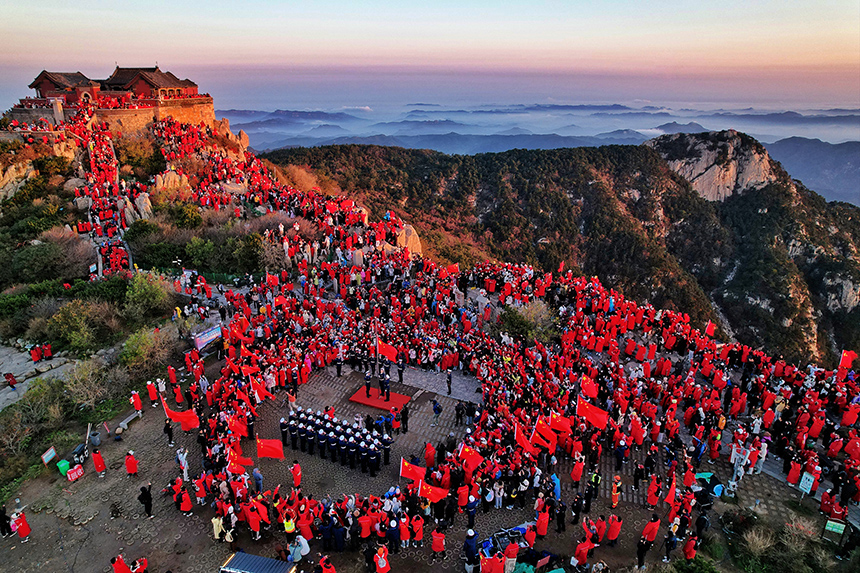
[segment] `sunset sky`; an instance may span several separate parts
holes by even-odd
[[[431,2],[356,0],[279,1],[265,0],[188,2],[155,0],[139,1],[40,0],[33,2],[3,0],[0,22],[0,102],[5,108],[29,91],[26,86],[41,69],[82,72],[94,78],[106,77],[117,62],[125,66],[161,65],[180,76],[194,79],[222,105],[240,106],[243,101],[263,101],[267,84],[292,93],[303,106],[319,97],[337,104],[331,92],[337,92],[343,104],[384,99],[414,99],[423,94],[463,101],[653,101],[774,106],[860,106],[860,0],[778,0],[703,2],[672,0],[624,1],[620,0],[576,1],[435,0]]]

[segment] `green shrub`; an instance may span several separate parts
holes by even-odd
[[[62,306],[57,313],[48,321],[47,330],[48,335],[53,341],[57,341],[77,353],[84,353],[103,346],[111,341],[120,328],[115,307],[109,303],[80,300],[72,300]]]
[[[171,341],[169,335],[164,330],[140,329],[128,337],[119,356],[120,363],[132,371],[142,375],[147,375],[161,368],[171,353]]]
[[[179,228],[190,229],[198,228],[202,225],[203,219],[198,207],[189,203],[180,203],[172,206],[170,210],[171,217]]]
[[[208,268],[210,260],[212,259],[215,252],[215,246],[211,240],[205,240],[198,237],[193,237],[189,243],[185,247],[186,260],[196,269]]]
[[[127,291],[124,310],[124,314],[131,322],[140,323],[151,317],[159,316],[169,311],[172,307],[173,290],[171,285],[165,280],[159,276],[143,272],[135,273]]]
[[[124,235],[124,239],[129,243],[133,243],[144,237],[152,235],[160,232],[160,229],[158,225],[147,220],[141,219],[132,223],[128,228]]]
[[[677,573],[719,573],[713,562],[701,556],[697,555],[691,562],[676,560],[673,565],[674,569]]]

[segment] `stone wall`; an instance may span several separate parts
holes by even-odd
[[[201,98],[166,100],[154,107],[137,109],[105,109],[97,111],[94,118],[95,122],[107,122],[111,130],[126,133],[134,133],[145,130],[148,124],[155,120],[159,120],[171,116],[178,121],[184,123],[214,125],[215,119],[213,99],[209,97]],[[54,123],[54,111],[49,108],[13,108],[6,113],[10,120],[16,120],[20,122],[33,123],[42,117]],[[66,122],[77,112],[74,108],[65,108],[64,112]]]
[[[204,98],[167,100],[156,108],[156,118],[161,119],[171,116],[176,120],[183,123],[198,124],[203,123],[210,127],[215,121],[214,105],[211,97]]]
[[[98,110],[94,116],[94,121],[98,123],[104,122],[108,124],[110,130],[115,133],[120,132],[124,134],[136,133],[146,130],[147,126],[153,122],[156,117],[156,108],[146,108],[142,109],[116,109]]]

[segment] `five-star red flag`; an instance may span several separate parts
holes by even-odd
[[[446,498],[448,494],[448,490],[444,489],[445,488],[431,486],[422,480],[419,483],[418,494],[423,497],[434,503]]]
[[[401,458],[400,473],[400,477],[417,481],[420,481],[424,479],[426,472],[426,468],[408,463],[405,459]]]
[[[839,366],[840,369],[847,369],[851,368],[853,362],[857,357],[857,353],[853,351],[843,350],[840,361]]]
[[[281,441],[276,439],[256,439],[257,447],[257,458],[265,458],[284,459],[283,445]]]
[[[673,504],[675,500],[676,490],[676,477],[673,473],[672,479],[672,483],[665,499],[665,502],[669,504]]]
[[[391,361],[396,363],[397,356],[397,351],[395,347],[386,343],[380,341],[378,344],[378,352],[383,356],[387,357]]]
[[[597,398],[598,393],[598,389],[596,385],[592,379],[586,376],[583,376],[580,386],[583,393],[587,396],[592,399]]]
[[[531,454],[535,454],[536,451],[528,439],[524,434],[518,424],[515,429],[515,440],[518,445],[523,448],[524,451]]]
[[[554,430],[570,434],[572,431],[570,422],[568,418],[562,416],[555,412],[552,412],[550,418],[550,427]]]
[[[601,429],[605,429],[609,417],[608,412],[590,404],[584,400],[579,396],[577,404],[577,416],[583,417],[590,423],[596,427]]]
[[[459,453],[459,457],[464,463],[467,469],[473,470],[479,466],[486,459],[482,456],[474,449],[463,443]]]
[[[709,320],[707,324],[705,329],[705,333],[709,336],[713,336],[715,331],[715,324],[711,321]]]

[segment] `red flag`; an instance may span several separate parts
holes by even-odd
[[[449,275],[447,268],[442,268],[438,273],[438,279],[442,280],[448,277]]]
[[[454,264],[450,265],[447,268],[447,272],[452,275],[460,272],[459,266],[458,262]]]
[[[266,284],[269,286],[273,287],[278,285],[279,284],[279,280],[277,276],[267,273],[266,276]]]
[[[180,411],[173,411],[166,405],[166,401],[162,400],[166,415],[172,421],[180,423],[184,431],[196,428],[200,426],[199,419],[194,410]]]
[[[517,425],[515,429],[515,439],[516,443],[522,447],[524,451],[531,454],[535,454],[535,449],[523,433],[519,425]]]
[[[853,351],[843,350],[839,364],[839,369],[850,369],[854,360],[857,358],[857,353]]]
[[[571,425],[569,420],[566,417],[562,416],[555,412],[552,412],[550,418],[550,427],[554,430],[560,431],[566,433],[572,433]]]
[[[232,448],[228,450],[228,463],[232,463],[244,465],[252,465],[255,463],[249,458],[244,457],[237,454]]]
[[[400,477],[412,480],[419,481],[419,482],[423,480],[426,473],[426,468],[408,463],[401,457],[400,473]]]
[[[379,341],[378,346],[379,354],[388,358],[391,362],[396,362],[397,358],[397,349],[393,346],[386,343]]]
[[[276,439],[258,439],[256,440],[257,446],[257,457],[260,458],[267,457],[265,458],[284,459],[283,445],[281,441]]]
[[[715,325],[713,322],[709,320],[706,326],[705,331],[706,335],[711,336],[713,336],[715,331]]]
[[[467,445],[463,444],[459,453],[459,458],[463,461],[466,468],[472,470],[478,467],[486,459],[475,450]]]
[[[673,473],[672,479],[672,483],[665,499],[665,502],[671,505],[675,501],[676,487],[676,477]]]
[[[577,416],[583,417],[590,423],[596,427],[601,429],[605,429],[609,417],[608,412],[590,404],[584,400],[579,396],[577,404]]]
[[[598,390],[596,385],[591,378],[584,376],[581,382],[581,389],[583,393],[587,396],[592,399],[596,398],[598,394]]]
[[[541,418],[539,418],[532,434],[532,442],[535,442],[547,448],[551,453],[554,452],[557,446],[557,436],[546,422]]]
[[[563,272],[563,270],[565,262],[563,261],[561,261],[558,268],[558,271],[557,271],[559,274]]]
[[[243,437],[248,437],[247,425],[231,417],[228,421],[228,428],[234,433],[239,435]]]
[[[426,498],[434,503],[446,498],[448,494],[448,490],[444,489],[445,488],[431,486],[422,480],[419,482],[418,495]]]
[[[241,367],[241,371],[243,375],[244,376],[248,376],[248,375],[256,373],[260,371],[260,368],[257,366],[244,365],[242,366]]]

